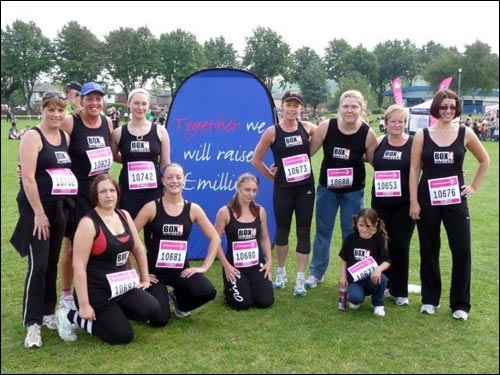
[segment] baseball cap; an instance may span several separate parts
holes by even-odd
[[[73,89],[79,92],[81,92],[82,88],[81,84],[75,81],[70,81],[72,82],[67,83],[65,87],[67,89]]]
[[[85,84],[84,84],[81,91],[81,95],[84,96],[89,94],[93,92],[96,92],[104,96],[105,94],[105,92],[102,86],[94,82],[90,82]]]
[[[299,103],[303,105],[304,103],[302,96],[299,92],[295,91],[286,91],[283,96],[281,100],[285,102],[291,100],[295,100],[299,102]]]

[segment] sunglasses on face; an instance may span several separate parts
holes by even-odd
[[[440,105],[439,108],[439,110],[446,110],[450,109],[452,111],[456,110],[456,106],[452,105],[448,106],[449,105]]]
[[[66,96],[62,93],[58,92],[54,92],[53,91],[49,92],[46,92],[44,95],[42,100],[45,100],[50,99],[56,97],[57,97],[63,100],[66,100]]]

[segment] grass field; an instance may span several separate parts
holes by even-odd
[[[192,317],[182,320],[173,318],[167,327],[156,329],[134,322],[135,338],[131,344],[124,346],[110,346],[81,331],[77,342],[62,342],[55,331],[43,330],[43,348],[29,351],[23,344],[26,331],[21,322],[21,304],[27,261],[16,253],[9,242],[18,214],[15,199],[19,185],[15,175],[18,141],[7,141],[8,124],[2,120],[1,180],[2,184],[1,205],[2,218],[1,227],[1,321],[1,373],[457,373],[499,373],[499,207],[498,143],[485,143],[492,162],[481,189],[469,199],[473,240],[472,308],[469,322],[460,322],[452,319],[448,306],[448,296],[450,281],[450,253],[444,233],[441,254],[441,266],[443,282],[442,307],[435,316],[419,314],[420,296],[411,293],[409,307],[396,307],[392,301],[386,301],[386,318],[375,318],[367,300],[357,311],[338,312],[337,308],[338,252],[340,245],[340,234],[337,227],[332,246],[332,261],[326,275],[324,283],[301,299],[292,295],[296,267],[293,251],[289,255],[286,265],[290,281],[286,288],[275,292],[275,303],[271,309],[237,312],[225,307],[219,294],[214,301],[193,312]],[[418,273],[419,265],[417,232],[412,241],[410,280],[411,284],[420,284]],[[207,275],[218,290],[222,291],[221,268],[216,261]],[[468,182],[472,178],[477,164],[468,152],[465,168]],[[314,158],[315,169],[319,170],[320,156]],[[371,184],[372,171],[368,166],[368,180]],[[291,248],[295,247],[296,240],[292,237]],[[22,119],[18,127],[23,128],[25,123]]]

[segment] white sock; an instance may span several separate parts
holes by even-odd
[[[305,273],[303,272],[298,272],[297,275],[297,280],[301,280],[305,279]]]
[[[286,274],[286,272],[285,267],[278,267],[277,269],[277,273],[280,274]]]

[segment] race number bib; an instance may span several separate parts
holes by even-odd
[[[259,262],[259,250],[257,241],[255,240],[241,241],[237,241],[233,242],[232,246],[234,267],[239,268],[249,267],[257,265]]]
[[[53,169],[46,169],[47,173],[50,175],[52,182],[52,186],[51,195],[76,195],[78,191],[78,182],[76,178],[71,169],[67,168],[57,168]]]
[[[329,168],[327,171],[327,188],[347,188],[352,186],[353,182],[353,168]]]
[[[139,279],[136,269],[112,273],[106,275],[108,282],[110,287],[111,295],[110,299],[114,298],[127,292],[139,286]]]
[[[431,204],[432,206],[457,204],[461,203],[461,197],[460,192],[459,181],[457,176],[453,176],[449,177],[433,179],[428,180],[429,191]]]
[[[306,154],[300,154],[300,155],[284,158],[282,160],[285,174],[287,182],[295,182],[304,180],[311,176],[311,166],[309,158]]]
[[[105,147],[103,148],[95,149],[86,151],[91,167],[88,176],[92,176],[100,174],[107,173],[110,168],[112,164],[113,159],[112,152],[110,147]]]
[[[131,190],[144,189],[157,188],[157,183],[156,170],[153,162],[145,161],[143,162],[129,162],[127,166],[128,170],[129,189]]]
[[[182,241],[160,240],[159,249],[156,265],[157,268],[169,268],[182,269],[184,265],[186,259],[187,249],[187,241]]]
[[[356,263],[352,266],[348,268],[348,272],[350,273],[352,277],[354,282],[362,280],[369,277],[374,270],[379,266],[372,256],[370,256],[365,259]]]
[[[374,171],[374,179],[375,197],[399,197],[402,195],[401,186],[401,179],[399,170],[391,170],[387,171]]]

